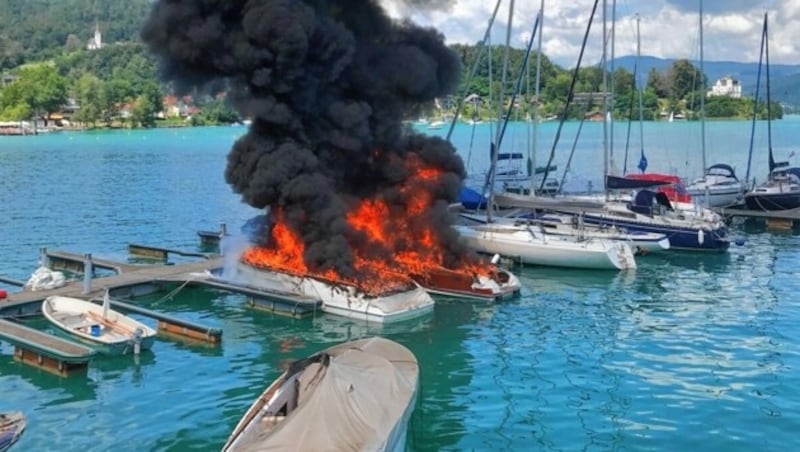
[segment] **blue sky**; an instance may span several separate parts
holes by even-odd
[[[763,14],[769,12],[770,58],[771,63],[800,64],[800,0],[703,0],[704,57],[706,61],[758,62]],[[616,5],[615,56],[636,55],[636,15],[640,15],[641,54],[667,58],[700,59],[699,29],[699,0],[617,0]],[[475,43],[483,37],[496,0],[381,0],[391,16],[411,19],[421,25],[434,27],[444,35],[448,43]],[[543,52],[561,66],[570,67],[575,65],[594,0],[544,0]],[[511,41],[513,46],[522,47],[533,25],[541,0],[516,0]],[[583,65],[597,63],[601,57],[602,4],[600,0]],[[492,34],[494,43],[504,42],[510,0],[503,0]],[[612,12],[612,0],[606,0],[609,29]]]

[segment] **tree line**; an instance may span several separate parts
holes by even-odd
[[[162,98],[174,90],[160,81],[157,71],[158,64],[139,39],[139,30],[151,6],[150,0],[8,0],[0,17],[0,68],[3,74],[3,85],[0,89],[0,120],[13,121],[47,116],[69,105],[77,107],[73,119],[91,127],[101,127],[116,123],[137,127],[153,127],[164,109]],[[531,55],[527,67],[523,68],[524,50],[509,48],[507,84],[501,88],[504,48],[500,46],[452,45],[464,64],[461,85],[452,98],[457,99],[474,94],[483,101],[465,105],[464,116],[495,117],[497,109],[490,100],[495,99],[502,88],[507,100],[521,71],[524,77],[515,114],[532,115],[534,105],[536,54]],[[598,65],[581,67],[575,76],[573,96],[569,97],[575,70],[560,67],[542,54],[538,105],[540,115],[576,119],[601,109],[603,70]],[[648,120],[657,119],[665,112],[683,112],[688,118],[698,118],[700,106],[699,99],[708,89],[708,78],[687,60],[678,60],[664,72],[650,71],[642,88],[642,117]],[[613,94],[610,107],[618,119],[639,118],[637,79],[645,80],[644,74],[634,74],[623,68],[605,74]],[[191,119],[199,124],[231,122],[241,119],[223,96],[195,93],[191,100],[201,111]],[[753,114],[753,98],[708,97],[705,106],[706,117],[747,118]],[[104,47],[89,51],[86,46],[96,27],[102,32]],[[430,115],[452,113],[452,103],[439,112],[433,104],[426,107]],[[783,116],[781,106],[775,102],[770,110],[775,118]],[[467,80],[480,51],[481,55],[473,79]],[[763,118],[767,109],[759,102],[758,115]],[[123,108],[128,114],[121,118]]]
[[[666,112],[683,113],[688,119],[699,119],[701,112],[701,99],[709,90],[709,79],[696,66],[686,59],[676,61],[664,71],[650,69],[646,75],[633,73],[624,68],[616,68],[605,73],[608,89],[609,108],[617,119],[638,119],[640,90],[642,98],[641,116],[646,120],[657,120]],[[598,65],[580,67],[575,75],[575,69],[565,69],[555,64],[544,54],[540,57],[538,110],[541,117],[561,117],[566,113],[567,119],[579,119],[589,113],[601,110],[603,99],[603,69]],[[465,112],[483,117],[497,115],[487,99],[497,99],[500,92],[505,49],[499,46],[491,46],[480,50],[479,45],[453,45],[453,49],[459,54],[464,65],[464,76],[457,96],[475,94],[484,100],[481,106],[467,105]],[[537,55],[533,50],[524,69],[524,50],[511,48],[508,54],[507,86],[502,90],[507,100],[521,73],[523,78],[518,95],[525,101],[518,104],[519,115],[532,115],[535,99]],[[746,97],[736,98],[721,96],[705,97],[705,114],[707,118],[750,118],[753,114],[755,99]],[[769,110],[774,120],[783,116],[781,104],[773,101]],[[766,119],[767,110],[764,100],[759,100],[757,118]],[[575,77],[572,98],[568,97]],[[468,80],[474,66],[475,76]]]

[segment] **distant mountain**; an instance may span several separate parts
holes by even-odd
[[[716,80],[727,75],[739,80],[742,84],[743,94],[750,96],[754,94],[758,73],[758,62],[746,63],[726,61],[704,61],[703,69],[711,85]],[[770,64],[771,84],[771,93],[774,100],[795,106],[800,105],[800,65]],[[639,58],[640,74],[645,74],[641,80],[646,80],[646,74],[653,68],[660,72],[664,71],[672,65],[675,59],[665,59],[649,56],[643,56]],[[622,67],[632,73],[636,60],[636,56],[626,56],[613,59],[616,68]],[[699,67],[699,61],[691,60],[692,64]],[[766,76],[762,68],[762,77]]]

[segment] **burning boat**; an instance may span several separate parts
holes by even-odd
[[[433,309],[434,301],[426,291],[410,280],[403,284],[391,284],[382,289],[366,289],[355,284],[332,280],[316,275],[301,275],[240,261],[237,269],[236,282],[253,287],[319,299],[322,303],[323,312],[355,319],[382,323],[398,321],[414,318],[430,313]]]
[[[385,321],[412,317],[431,310],[433,301],[427,291],[493,300],[519,291],[519,281],[508,272],[500,272],[460,241],[448,206],[456,200],[466,174],[464,163],[449,140],[414,132],[401,121],[414,116],[438,98],[454,93],[459,84],[462,64],[459,55],[445,44],[443,35],[433,29],[389,18],[379,0],[351,2],[298,0],[293,2],[208,0],[201,9],[191,2],[155,1],[141,34],[144,41],[160,59],[162,72],[175,87],[187,93],[198,89],[216,94],[220,87],[242,117],[253,118],[246,133],[237,139],[227,157],[225,180],[248,205],[268,212],[265,227],[258,227],[252,245],[237,263],[246,284],[321,299],[325,311],[356,318]],[[414,2],[419,7],[443,7],[439,2]],[[398,72],[398,67],[415,68]]]
[[[519,295],[521,286],[517,277],[507,270],[496,268],[489,273],[469,275],[458,271],[443,268],[430,269],[422,274],[411,275],[412,279],[429,293],[485,301],[497,301]]]

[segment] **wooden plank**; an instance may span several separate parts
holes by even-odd
[[[78,372],[85,372],[88,367],[88,360],[81,362],[71,362],[65,361],[29,350],[21,346],[16,346],[14,350],[14,358],[21,362],[44,370],[60,376],[68,376]]]
[[[188,328],[184,326],[173,324],[163,320],[158,320],[158,327],[159,333],[164,332],[170,335],[209,343],[213,344],[217,344],[221,342],[221,330],[218,334],[214,329],[207,329],[205,330]]]
[[[152,247],[136,245],[137,244],[128,244],[128,252],[133,255],[146,257],[158,259],[166,261],[169,253],[165,250]]]
[[[766,218],[766,224],[768,229],[775,231],[787,232],[792,230],[794,226],[794,222],[790,219],[778,218]]]
[[[94,350],[90,348],[26,326],[9,321],[0,319],[0,337],[13,344],[21,346],[49,356],[57,357],[65,361],[78,362],[88,359],[94,354]]]
[[[169,254],[174,254],[187,257],[191,257],[208,258],[209,256],[203,253],[186,251],[175,249],[146,245],[136,244],[129,244],[128,247],[129,253],[144,256],[160,258],[166,260]]]
[[[203,325],[137,306],[132,304],[110,299],[110,305],[115,308],[130,312],[135,312],[158,320],[159,330],[163,329],[174,335],[183,336],[193,339],[214,343],[221,343],[222,330],[218,328],[214,328]]]
[[[14,358],[22,362],[37,367],[58,375],[65,376],[75,372],[85,370],[91,357],[96,353],[93,349],[16,323],[0,319],[0,337],[14,345]]]

